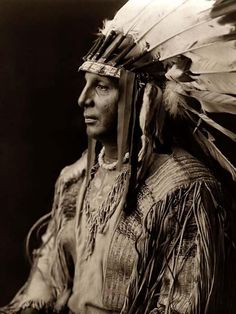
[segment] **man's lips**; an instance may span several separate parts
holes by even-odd
[[[98,120],[96,116],[84,115],[85,121],[86,124],[90,124],[94,123]]]

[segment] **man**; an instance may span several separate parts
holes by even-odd
[[[79,105],[83,108],[89,143],[87,152],[74,165],[64,168],[56,184],[54,203],[47,230],[43,237],[41,246],[34,254],[34,264],[28,281],[10,304],[2,310],[8,313],[24,312],[30,309],[61,311],[67,308],[73,313],[214,313],[216,309],[224,248],[224,212],[221,206],[220,186],[209,169],[180,146],[181,139],[167,110],[176,116],[182,105],[183,113],[193,122],[198,122],[194,134],[205,144],[201,126],[194,115],[199,116],[193,99],[199,100],[200,94],[196,87],[202,87],[202,81],[193,77],[191,71],[199,71],[190,50],[205,48],[188,42],[188,52],[181,41],[182,47],[165,45],[179,34],[178,29],[167,30],[167,39],[163,33],[164,21],[169,15],[174,20],[181,16],[188,30],[195,27],[200,15],[208,28],[209,13],[214,11],[212,2],[202,1],[199,11],[187,1],[171,2],[149,1],[142,4],[131,0],[117,14],[112,23],[108,23],[95,44],[86,57],[80,70],[85,72],[86,83],[79,99]],[[192,19],[184,18],[186,9],[198,12]],[[201,16],[203,7],[208,14]],[[215,45],[215,41],[209,41],[209,45]],[[202,113],[201,118],[207,120]]]

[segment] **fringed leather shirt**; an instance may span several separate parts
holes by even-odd
[[[38,309],[47,308],[60,312],[65,307],[69,307],[70,311],[75,314],[136,313],[145,314],[174,313],[178,314],[191,313],[202,313],[212,306],[216,297],[216,282],[220,279],[221,259],[224,243],[223,220],[219,185],[208,169],[196,159],[182,149],[175,149],[171,155],[153,155],[151,165],[146,177],[138,189],[136,208],[127,213],[123,210],[122,195],[127,172],[124,166],[122,174],[115,170],[111,173],[101,168],[95,167],[91,182],[87,188],[85,175],[86,163],[86,154],[74,164],[63,169],[56,185],[54,204],[47,230],[42,239],[41,247],[34,252],[34,263],[28,280],[10,304],[3,309],[6,313],[15,313],[24,308],[31,307]]]

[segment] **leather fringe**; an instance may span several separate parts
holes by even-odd
[[[215,195],[211,191],[212,183],[198,181],[187,187],[182,187],[176,192],[169,195],[150,209],[145,218],[143,234],[138,240],[136,244],[138,259],[133,271],[130,284],[127,291],[127,296],[121,314],[146,314],[152,311],[165,314],[178,313],[178,307],[181,303],[181,313],[190,313],[195,314],[206,313],[211,304],[216,300],[215,288],[221,272],[224,247],[224,214]],[[191,257],[197,272],[185,272],[187,291],[185,298],[178,299],[179,278],[183,276],[184,269]]]

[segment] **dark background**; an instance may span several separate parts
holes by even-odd
[[[53,196],[54,184],[59,173],[62,168],[78,159],[86,144],[86,138],[81,113],[77,105],[77,99],[82,88],[82,77],[76,72],[82,57],[90,47],[104,18],[112,18],[115,12],[124,4],[126,0],[0,0],[0,7],[0,181],[0,204],[1,208],[0,225],[0,305],[6,304],[23,284],[27,277],[29,268],[24,249],[27,232],[37,219],[50,210]]]
[[[54,184],[62,168],[78,159],[86,146],[86,137],[83,121],[80,110],[77,105],[77,100],[83,85],[82,75],[77,73],[77,69],[82,61],[81,57],[87,53],[104,18],[112,18],[115,13],[127,0],[0,0],[0,207],[0,305],[6,304],[23,284],[27,277],[29,270],[29,264],[25,255],[25,238],[31,226],[37,219],[50,210],[53,198]],[[228,283],[231,289],[236,291],[236,286],[229,279]],[[232,269],[228,270],[229,274],[235,273],[236,257]],[[231,142],[229,150],[235,158],[235,150],[231,149]],[[232,303],[232,314],[236,308]],[[236,125],[232,120],[232,129]]]

